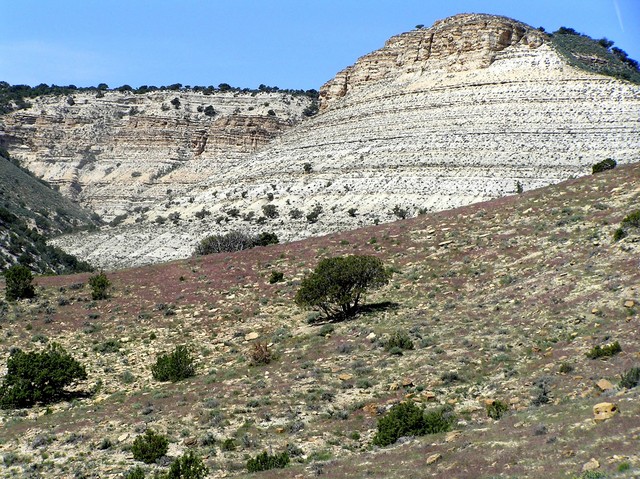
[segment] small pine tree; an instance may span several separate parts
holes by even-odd
[[[389,412],[378,421],[377,432],[373,439],[373,444],[383,447],[395,443],[397,439],[403,436],[419,436],[449,431],[456,421],[456,418],[450,406],[445,406],[432,411],[426,412],[423,407],[418,406],[414,403],[409,401],[397,404],[390,409]]]
[[[151,368],[154,379],[161,381],[167,381],[176,382],[191,377],[195,375],[195,367],[189,350],[185,345],[175,346],[174,352],[170,353],[161,354],[157,359],[155,364]]]
[[[168,472],[163,476],[163,479],[204,479],[209,472],[207,467],[199,456],[198,456],[192,451],[188,451],[180,457],[174,460],[170,467]]]
[[[150,429],[148,429],[145,434],[137,437],[134,441],[131,449],[134,459],[149,464],[153,463],[166,454],[168,450],[168,441],[166,437],[157,433]]]
[[[289,454],[286,452],[274,455],[270,455],[265,451],[254,458],[247,460],[247,468],[250,473],[285,467],[289,464],[290,460]]]
[[[328,316],[340,315],[345,316],[350,316],[356,313],[362,296],[367,290],[383,286],[388,283],[390,275],[379,258],[365,255],[354,255],[350,256],[329,258],[321,261],[312,273],[304,278],[294,300],[299,306],[309,308],[316,307],[320,309]]]
[[[33,284],[32,285],[33,277],[31,271],[26,266],[20,265],[15,265],[7,269],[5,273],[4,273],[6,281],[6,289],[5,296],[8,301],[13,301],[25,298],[31,298],[35,296],[35,290]]]
[[[12,408],[31,407],[37,403],[48,404],[58,401],[63,397],[65,387],[87,378],[86,369],[58,344],[54,343],[42,352],[30,352],[26,353],[19,349],[15,350],[9,358],[7,365],[7,373],[0,387],[0,408]]]
[[[109,297],[108,290],[112,284],[104,272],[100,272],[100,273],[89,278],[89,284],[92,290],[92,299],[97,300],[107,299]]]

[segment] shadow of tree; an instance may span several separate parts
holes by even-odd
[[[400,303],[389,301],[382,301],[384,302],[373,303],[362,305],[352,314],[348,316],[342,314],[338,314],[327,317],[328,316],[320,316],[317,320],[313,321],[312,325],[322,325],[332,323],[337,323],[356,319],[358,316],[370,314],[383,311],[396,310],[400,307]]]

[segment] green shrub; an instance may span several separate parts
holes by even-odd
[[[594,174],[613,169],[615,168],[617,164],[616,161],[610,158],[606,159],[593,165],[592,168],[592,174]]]
[[[261,232],[255,239],[254,237],[254,242],[255,246],[266,246],[279,243],[279,240],[276,234],[271,232]]]
[[[600,471],[588,471],[584,472],[580,475],[575,478],[577,479],[604,479],[606,478],[606,474],[604,472]]]
[[[279,215],[278,211],[277,210],[277,206],[273,204],[267,204],[262,206],[262,210],[265,217],[273,219],[278,217]]]
[[[593,347],[586,355],[590,359],[606,358],[611,357],[617,354],[622,351],[621,347],[618,341],[604,346],[597,345]]]
[[[389,352],[396,348],[403,350],[410,350],[414,349],[414,344],[411,338],[406,332],[398,330],[393,333],[388,340],[384,341],[384,346],[385,350]]]
[[[563,374],[568,374],[574,371],[574,367],[572,364],[565,362],[564,362],[560,365],[559,370],[559,372]]]
[[[394,406],[378,421],[377,432],[373,439],[373,444],[383,447],[395,443],[397,439],[403,436],[419,436],[449,431],[456,421],[456,419],[451,406],[445,406],[426,413],[424,408],[418,406],[412,402],[403,402]]]
[[[640,367],[634,367],[621,374],[620,387],[630,389],[634,388],[640,384]]]
[[[166,437],[157,433],[150,429],[148,429],[145,434],[137,437],[134,441],[131,449],[134,459],[149,464],[153,463],[166,454],[168,449],[168,441]]]
[[[637,210],[627,215],[622,221],[622,226],[625,227],[629,227],[640,228],[640,210]]]
[[[237,446],[235,440],[232,438],[228,438],[223,441],[221,445],[221,449],[224,451],[233,451],[235,450]]]
[[[32,285],[33,277],[31,271],[26,266],[20,265],[15,265],[5,270],[6,287],[5,296],[8,301],[13,301],[25,298],[31,298],[35,296],[35,290],[33,284]]]
[[[618,241],[627,236],[629,229],[633,229],[640,228],[640,210],[637,210],[624,217],[621,223],[621,226],[614,231],[613,238],[614,241]]]
[[[289,464],[290,460],[289,454],[286,452],[274,455],[270,455],[265,451],[255,457],[247,461],[247,466],[248,472],[256,472],[285,467]]]
[[[145,471],[140,466],[136,466],[135,468],[129,471],[124,474],[123,479],[145,479]]]
[[[30,407],[37,403],[47,404],[52,403],[64,397],[66,387],[87,378],[86,369],[66,352],[60,345],[54,343],[42,352],[32,352],[26,353],[19,349],[15,350],[8,359],[7,368],[7,373],[0,388],[0,408],[13,408]]]
[[[107,299],[109,297],[108,290],[112,284],[104,272],[100,272],[100,273],[89,278],[89,284],[91,288],[92,292],[92,299],[97,300]]]
[[[373,256],[359,255],[336,257],[322,260],[311,274],[307,275],[302,281],[300,288],[296,294],[295,301],[298,306],[309,308],[317,307],[329,317],[338,315],[345,316],[351,316],[356,313],[362,296],[368,290],[380,287],[388,283],[390,275],[379,258]]]
[[[185,345],[175,346],[174,352],[161,354],[157,359],[155,364],[151,368],[154,379],[161,381],[167,381],[176,382],[183,379],[191,377],[195,375],[195,367],[189,350]]]
[[[233,252],[253,248],[255,245],[255,238],[248,234],[240,231],[230,231],[229,233],[221,235],[212,235],[205,238],[196,246],[195,255],[204,255],[227,252]]]
[[[615,242],[619,241],[625,237],[627,236],[627,234],[624,229],[620,227],[615,230],[613,235],[613,239]]]
[[[440,377],[441,381],[446,385],[454,383],[454,382],[463,381],[463,379],[459,374],[457,371],[448,371],[443,373],[442,373]]]
[[[631,469],[631,465],[630,463],[625,461],[625,462],[620,463],[617,468],[618,472],[625,472]]]
[[[399,205],[395,205],[393,209],[392,208],[392,212],[397,218],[402,219],[406,219],[409,215],[409,211],[407,208],[403,208]]]
[[[162,479],[204,479],[209,472],[207,467],[199,456],[197,456],[193,451],[189,451],[173,461],[167,473],[161,476]]]
[[[279,282],[283,280],[284,276],[283,272],[277,271],[272,271],[270,276],[269,281],[270,284],[274,284]]]
[[[505,402],[498,400],[486,404],[486,409],[488,417],[489,417],[495,420],[499,419],[508,411],[509,407]]]
[[[324,324],[320,329],[318,333],[318,336],[325,337],[329,335],[334,332],[335,328],[332,324]]]
[[[320,215],[323,211],[323,207],[321,205],[317,204],[316,204],[312,210],[306,215],[307,222],[310,223],[315,223],[317,222]]]

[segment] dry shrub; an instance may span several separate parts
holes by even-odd
[[[251,345],[251,349],[249,354],[250,358],[250,363],[253,365],[258,365],[269,364],[273,358],[272,359],[272,354],[269,349],[268,344],[264,341],[257,341]]]

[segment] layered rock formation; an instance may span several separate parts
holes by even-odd
[[[267,143],[300,120],[303,111],[312,101],[307,97],[278,93],[260,93],[216,92],[207,96],[201,92],[164,90],[139,95],[128,92],[81,92],[69,97],[49,96],[36,98],[31,108],[17,111],[0,118],[1,139],[13,156],[38,176],[59,187],[62,192],[109,220],[116,216],[149,207],[187,189],[204,178],[225,170]]]
[[[590,172],[592,164],[609,157],[622,164],[640,160],[640,86],[573,68],[560,56],[543,33],[511,19],[485,15],[460,15],[436,23],[433,27],[409,32],[390,39],[385,47],[362,58],[321,89],[323,113],[292,129],[255,154],[205,180],[181,197],[152,209],[136,227],[59,240],[59,244],[82,257],[109,265],[137,264],[188,256],[198,240],[208,234],[236,229],[277,232],[281,239],[289,240],[430,211],[441,210],[538,187]]]

